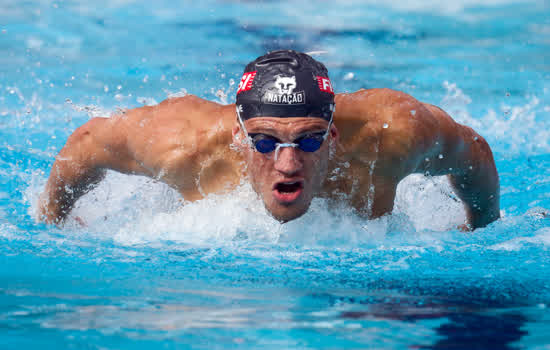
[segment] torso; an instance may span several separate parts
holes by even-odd
[[[417,123],[422,118],[428,118],[431,113],[427,107],[408,95],[387,89],[373,89],[337,95],[334,122],[340,133],[340,144],[330,164],[322,195],[331,198],[348,198],[354,207],[367,211],[369,215],[376,216],[391,211],[397,183],[405,176],[418,170],[419,159],[412,150],[418,150],[419,156],[426,145],[421,144],[427,140],[414,140],[414,135],[425,122]],[[242,156],[230,147],[232,140],[231,130],[236,120],[234,105],[222,105],[191,96],[167,100],[156,106],[137,109],[115,118],[122,118],[127,129],[122,131],[132,135],[129,147],[138,163],[130,172],[153,176],[179,190],[186,200],[198,199],[209,193],[233,189],[246,176]],[[428,134],[429,130],[419,130]]]

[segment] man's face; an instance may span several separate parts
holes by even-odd
[[[304,214],[308,209],[312,199],[320,190],[326,176],[329,156],[329,145],[338,135],[336,128],[332,125],[329,135],[318,150],[314,152],[305,152],[298,148],[288,147],[281,147],[276,158],[276,151],[268,153],[261,153],[255,150],[246,143],[244,134],[238,124],[233,130],[234,143],[242,146],[246,162],[249,179],[254,189],[262,198],[265,206],[275,219],[284,222],[292,220]],[[245,127],[249,134],[265,134],[276,138],[284,143],[290,143],[304,135],[314,133],[327,131],[328,122],[320,118],[309,118],[305,117],[291,118],[258,117],[245,121]]]

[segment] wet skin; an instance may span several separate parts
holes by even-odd
[[[348,201],[362,215],[372,219],[392,212],[398,182],[411,173],[448,175],[451,185],[464,204],[470,228],[482,227],[499,218],[499,181],[491,151],[485,140],[469,127],[456,123],[441,109],[418,101],[408,94],[387,89],[371,89],[335,96],[336,109],[330,135],[317,152],[309,153],[292,148],[282,148],[276,161],[273,154],[261,154],[242,143],[243,136],[236,118],[234,105],[222,105],[192,96],[165,100],[157,106],[136,108],[110,118],[94,118],[74,132],[56,158],[39,205],[40,217],[47,222],[62,223],[77,199],[101,180],[106,169],[152,177],[177,189],[186,200],[199,200],[209,193],[231,191],[244,177],[248,179],[272,215],[283,222],[293,219],[306,212],[312,198],[316,196]],[[316,118],[262,118],[247,120],[245,126],[249,133],[263,132],[290,143],[305,132],[326,130],[327,122]],[[301,182],[298,189],[294,186],[278,188],[281,182]]]
[[[250,183],[263,200],[265,207],[273,217],[283,222],[289,221],[303,215],[307,210],[313,197],[319,194],[326,176],[328,168],[329,148],[331,143],[334,145],[338,138],[338,130],[332,125],[329,134],[319,150],[312,152],[306,152],[296,148],[289,147],[281,148],[275,158],[276,151],[265,154],[256,151],[246,142],[246,137],[240,127],[236,125],[233,130],[234,144],[238,146],[243,153],[247,166]],[[272,136],[283,142],[291,142],[304,135],[319,132],[325,132],[328,127],[328,122],[319,118],[284,118],[260,117],[251,119],[245,122],[245,127],[249,134],[260,133]]]

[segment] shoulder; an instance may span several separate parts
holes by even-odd
[[[348,143],[351,151],[363,157],[365,153],[376,152],[377,159],[387,166],[390,171],[407,174],[413,171],[424,154],[436,144],[438,138],[439,122],[430,109],[423,103],[406,93],[389,89],[369,89],[347,94],[341,94],[336,97],[336,104],[335,123],[341,134],[342,143],[346,146],[346,138],[356,141],[352,144]]]
[[[344,130],[343,137],[358,130],[362,129],[366,136],[376,137],[387,152],[398,153],[407,153],[417,148],[419,143],[421,143],[432,135],[437,120],[430,109],[423,103],[406,93],[389,89],[369,89],[347,94],[340,94],[336,96],[336,104],[335,123],[338,128]]]
[[[409,126],[413,123],[423,122],[427,118],[429,119],[431,112],[426,106],[411,95],[398,91],[385,88],[383,89],[376,89],[362,90],[352,93],[338,94],[336,97],[336,112],[335,119],[342,119],[344,122],[351,119],[364,121],[366,123],[382,122],[382,123],[397,123]]]

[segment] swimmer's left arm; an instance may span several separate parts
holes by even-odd
[[[435,122],[432,133],[427,138],[431,140],[430,147],[425,149],[424,158],[420,159],[420,170],[431,175],[447,175],[456,194],[464,202],[468,223],[472,229],[486,226],[500,217],[500,194],[499,179],[491,150],[484,138],[468,127],[457,123],[441,109],[430,105],[424,105]]]
[[[486,226],[500,217],[500,192],[499,179],[491,150],[487,142],[479,135],[469,127],[458,125],[462,139],[456,147],[455,169],[448,176],[451,184],[455,192],[465,205],[468,222],[472,229]]]

